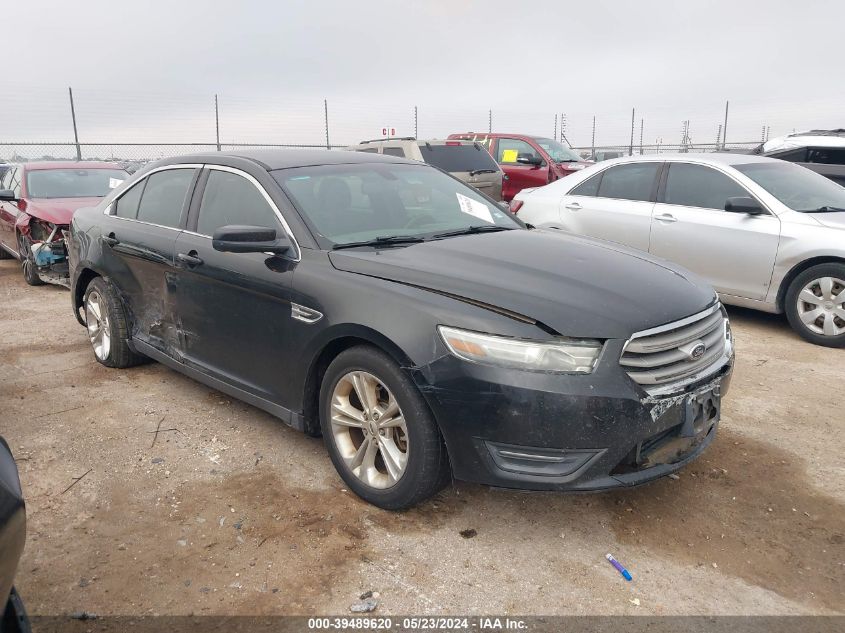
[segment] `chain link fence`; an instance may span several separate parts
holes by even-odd
[[[301,148],[336,149],[344,146],[320,144],[236,144],[196,143],[82,143],[78,144],[70,142],[58,143],[9,143],[0,142],[0,160],[14,163],[36,161],[84,160],[142,164],[163,158],[187,154],[244,149]]]
[[[0,142],[0,161],[16,163],[34,161],[78,160],[105,161],[140,165],[163,158],[195,153],[247,149],[279,149],[292,148],[341,149],[346,145],[306,144],[261,144],[239,143],[185,143],[77,143],[69,142],[45,143],[20,143]],[[604,160],[634,154],[690,153],[724,151],[743,153],[751,152],[760,145],[759,141],[720,144],[674,144],[628,145],[606,145],[593,147],[573,147],[584,159]]]
[[[680,153],[698,153],[719,152],[750,153],[761,145],[761,141],[750,141],[746,142],[683,144],[669,144],[629,145],[607,145],[592,147],[573,147],[584,159],[604,160],[631,155],[646,155]]]

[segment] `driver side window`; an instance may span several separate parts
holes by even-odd
[[[670,163],[663,202],[667,204],[718,210],[724,210],[726,201],[731,197],[752,197],[746,189],[724,174],[706,166],[681,163]]]
[[[211,237],[218,228],[229,225],[242,225],[275,228],[278,236],[282,234],[282,228],[274,210],[262,193],[252,182],[240,175],[225,171],[212,169],[209,172],[200,207],[196,232]]]
[[[498,140],[497,149],[497,162],[501,164],[517,164],[517,158],[521,155],[527,155],[538,158],[542,158],[531,145],[524,141],[515,139],[502,138]]]

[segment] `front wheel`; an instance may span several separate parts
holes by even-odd
[[[328,367],[321,386],[320,399],[320,418],[323,437],[335,467],[350,489],[366,501],[384,509],[398,510],[410,507],[436,493],[448,482],[449,468],[445,445],[431,413],[415,386],[390,357],[375,348],[360,346],[343,351]]]
[[[44,284],[38,273],[34,256],[31,249],[31,241],[22,234],[18,234],[18,239],[20,260],[22,265],[23,276],[27,284],[31,286],[39,286]]]
[[[831,263],[814,266],[799,274],[789,286],[785,299],[785,310],[791,326],[805,339],[816,344],[831,347],[845,347],[845,264]]]

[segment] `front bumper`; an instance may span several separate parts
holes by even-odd
[[[714,439],[719,421],[719,403],[729,388],[733,365],[732,355],[710,375],[684,387],[682,391],[659,397],[650,396],[629,378],[616,361],[621,354],[624,341],[608,341],[592,375],[568,375],[514,371],[465,362],[447,354],[427,366],[411,369],[411,376],[429,403],[446,441],[455,478],[500,487],[540,490],[594,491],[640,484],[669,474],[698,457]]]

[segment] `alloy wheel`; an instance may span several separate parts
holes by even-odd
[[[366,485],[379,489],[389,488],[396,484],[404,474],[408,463],[408,436],[406,422],[396,398],[382,381],[373,374],[363,371],[351,371],[340,378],[333,391],[330,405],[331,427],[334,442],[341,457],[351,472]]]
[[[85,305],[86,323],[89,336],[96,356],[99,360],[104,361],[108,358],[111,349],[110,328],[107,311],[103,297],[96,290],[92,290],[88,295]]]
[[[801,291],[797,298],[797,309],[799,317],[807,329],[817,334],[825,336],[838,336],[845,333],[845,281],[835,277],[823,277],[809,282]]]

